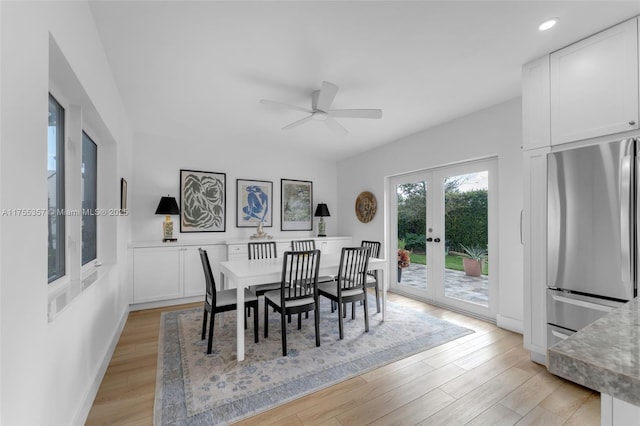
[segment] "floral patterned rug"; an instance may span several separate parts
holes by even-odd
[[[356,306],[356,319],[351,321],[350,308],[346,319],[344,340],[339,340],[337,312],[331,314],[329,301],[322,297],[320,319],[321,347],[315,347],[314,321],[312,312],[308,319],[302,318],[302,329],[297,331],[297,317],[287,327],[288,357],[282,357],[279,313],[269,313],[269,338],[263,338],[263,305],[261,300],[260,327],[260,342],[254,343],[252,318],[245,333],[245,361],[237,364],[235,350],[235,311],[224,315],[222,328],[219,323],[221,315],[216,316],[213,354],[206,355],[206,340],[201,340],[202,308],[162,313],[160,333],[154,421],[154,425],[210,425],[225,424],[245,418],[389,363],[442,344],[467,334],[473,331],[409,308],[387,302],[387,321],[381,322],[381,315],[375,313],[375,299],[369,298],[370,332],[364,333],[363,307]]]

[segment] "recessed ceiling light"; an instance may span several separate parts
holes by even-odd
[[[539,30],[541,31],[545,31],[555,26],[558,21],[558,18],[550,18],[539,25]]]

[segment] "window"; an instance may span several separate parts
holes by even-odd
[[[97,146],[86,133],[83,132],[82,143],[82,266],[97,258]]]
[[[65,219],[64,210],[65,206],[64,157],[64,110],[56,100],[50,94],[49,99],[48,138],[48,149],[47,162],[48,172],[47,176],[48,182],[48,279],[49,283],[65,275]]]

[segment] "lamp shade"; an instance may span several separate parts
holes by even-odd
[[[329,208],[328,210],[327,204],[323,203],[319,203],[316,208],[314,216],[317,217],[329,217],[330,215]]]
[[[162,196],[161,199],[155,212],[155,214],[168,215],[179,215],[180,213],[178,205],[175,198],[168,196]]]

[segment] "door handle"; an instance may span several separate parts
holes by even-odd
[[[434,241],[435,243],[439,243],[441,241],[440,238],[435,238]]]
[[[426,237],[426,242],[432,242],[433,240],[433,238],[429,237],[427,239]]]

